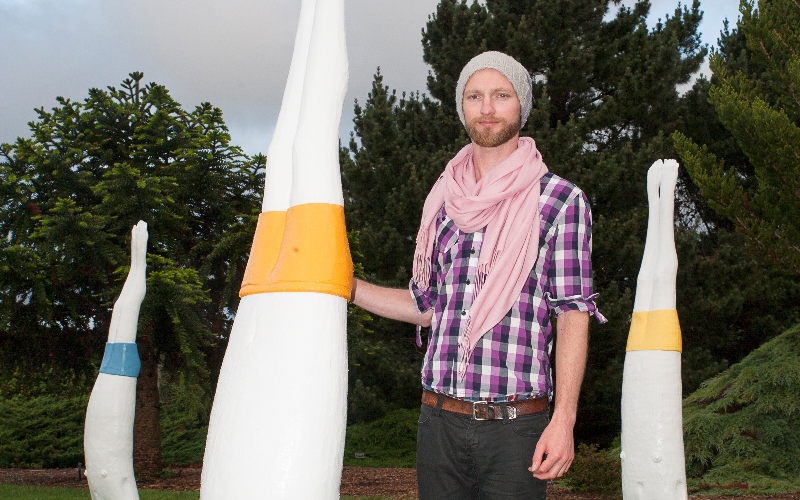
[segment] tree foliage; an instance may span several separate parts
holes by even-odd
[[[0,396],[0,467],[31,468],[76,468],[83,460],[83,428],[88,400],[88,395],[67,396],[51,393],[46,393],[34,396],[16,395],[7,399]]]
[[[800,443],[800,348],[800,324],[758,348],[740,362],[707,382],[684,401],[684,429],[688,476],[697,482],[713,486],[747,483],[748,487],[766,491],[793,491],[800,487],[800,462],[796,458],[796,451]]]
[[[88,399],[85,389],[85,381],[78,376],[66,377],[62,375],[57,377],[54,368],[49,368],[33,375],[12,370],[0,371],[0,453],[0,467],[39,468],[75,468],[83,460],[83,429]]]
[[[742,15],[735,38],[729,32],[727,38],[738,50],[716,52],[710,60],[716,79],[708,92],[709,100],[720,122],[731,135],[744,156],[726,158],[707,145],[698,145],[696,141],[682,134],[675,134],[676,146],[693,180],[699,187],[713,209],[731,221],[756,254],[769,258],[795,273],[800,272],[800,164],[797,153],[800,148],[800,95],[800,12],[795,1],[788,0],[760,1],[756,10],[753,2],[743,2],[741,6]]]
[[[158,434],[158,369],[183,373],[196,384],[208,389],[209,373],[222,358],[215,354],[223,347],[238,300],[236,296],[260,206],[259,202],[264,157],[246,158],[230,141],[220,110],[205,102],[187,112],[171,97],[165,87],[153,83],[142,85],[142,73],[132,73],[119,88],[91,89],[83,103],[60,97],[52,111],[37,110],[38,119],[30,124],[32,135],[0,148],[0,363],[12,370],[30,373],[51,366],[56,374],[96,374],[108,334],[112,307],[126,276],[130,258],[130,229],[140,218],[149,224],[147,293],[141,309],[137,341],[143,365],[138,387],[137,404],[155,408],[153,428],[139,435]]]

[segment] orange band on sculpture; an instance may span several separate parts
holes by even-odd
[[[278,259],[286,223],[286,211],[269,211],[260,213],[250,256],[243,278],[242,286],[240,290],[240,297],[250,293],[258,293],[246,291],[267,281]]]
[[[638,312],[633,313],[627,344],[626,351],[659,350],[682,352],[682,340],[677,311],[673,309]]]
[[[344,211],[342,205],[315,203],[293,206],[285,213],[285,229],[278,235],[274,234],[277,224],[259,221],[246,273],[240,293],[240,297],[251,294],[277,292],[314,292],[332,294],[349,300],[352,286],[353,267],[345,228]],[[271,253],[277,237],[280,250],[274,259]]]

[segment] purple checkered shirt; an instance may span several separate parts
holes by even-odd
[[[546,395],[552,400],[553,390],[550,361],[552,343],[551,312],[556,315],[568,310],[588,311],[601,323],[606,321],[597,309],[592,291],[591,245],[591,215],[589,205],[583,192],[573,184],[549,172],[541,180],[540,212],[541,216],[539,250],[536,262],[530,276],[524,285],[518,300],[504,318],[480,339],[475,348],[463,380],[458,375],[458,333],[465,327],[467,312],[472,304],[478,262],[484,230],[468,233],[461,232],[442,207],[437,218],[430,287],[424,292],[411,281],[410,290],[420,314],[432,308],[434,312],[428,336],[428,346],[421,372],[422,385],[426,389],[468,401],[511,401]]]

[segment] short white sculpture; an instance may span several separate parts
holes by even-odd
[[[87,476],[92,500],[130,500],[139,498],[133,468],[133,426],[134,422],[137,378],[141,366],[135,341],[140,307],[146,292],[146,259],[148,234],[146,222],[140,221],[133,227],[131,234],[131,266],[120,295],[113,308],[108,340],[100,370],[88,403],[85,423],[84,448]]]
[[[649,168],[647,179],[649,210],[648,225],[643,259],[639,275],[623,373],[621,450],[623,495],[626,500],[682,500],[687,498],[682,418],[681,357],[682,342],[676,307],[676,276],[678,265],[674,239],[674,192],[678,175],[678,163],[674,160],[658,160]]]
[[[338,134],[348,77],[343,0],[303,0],[295,46],[282,106],[268,154],[264,201],[242,286],[240,302],[220,374],[210,420],[201,481],[202,500],[259,499],[325,500],[339,498],[346,418],[347,369],[346,314],[352,281],[352,265],[346,236],[338,154]]]

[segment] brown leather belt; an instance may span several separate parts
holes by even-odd
[[[533,399],[522,400],[503,403],[481,401],[477,402],[470,402],[457,399],[447,396],[443,396],[441,409],[450,412],[464,415],[468,415],[477,420],[503,420],[502,405],[506,407],[509,419],[514,419],[519,416],[545,412],[548,408],[548,399],[544,396]],[[440,395],[430,391],[423,389],[422,404],[436,409]]]

